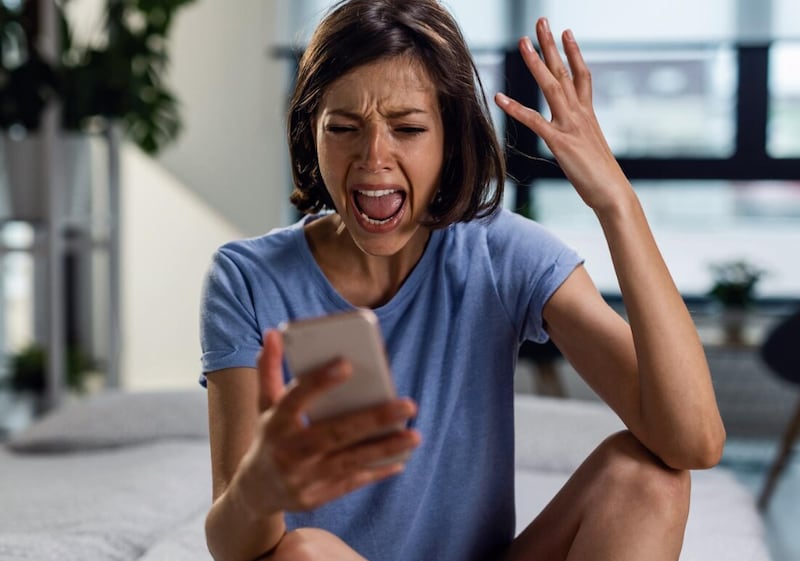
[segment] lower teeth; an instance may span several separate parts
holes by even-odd
[[[361,213],[362,218],[369,224],[378,226],[386,224],[393,218],[393,216],[386,219],[381,220],[377,219],[374,219],[363,213]]]

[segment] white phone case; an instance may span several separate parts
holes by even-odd
[[[313,421],[379,404],[395,397],[396,393],[391,379],[390,370],[377,317],[370,309],[359,309],[354,311],[281,324],[287,363],[293,376],[300,376],[339,357],[346,358],[352,363],[353,373],[351,378],[316,398],[307,413],[309,420]]]

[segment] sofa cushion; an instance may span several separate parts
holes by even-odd
[[[17,452],[36,453],[61,453],[139,445],[159,440],[181,438],[208,440],[208,429],[206,393],[199,389],[149,392],[106,391],[66,403],[45,416],[7,442],[7,447]]]
[[[609,435],[625,428],[624,424],[608,406],[601,402],[544,397],[527,394],[518,394],[515,398],[515,412],[516,466],[524,468],[547,471],[566,472],[574,471],[597,445]]]

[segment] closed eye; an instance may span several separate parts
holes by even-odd
[[[427,129],[423,127],[411,126],[406,126],[402,127],[398,127],[396,130],[399,132],[406,134],[410,134],[414,135],[423,133],[427,131]]]
[[[328,125],[326,128],[327,131],[335,134],[339,134],[356,131],[356,127],[346,125]]]

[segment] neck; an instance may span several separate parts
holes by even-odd
[[[306,227],[306,235],[313,255],[322,271],[336,290],[353,305],[373,308],[385,304],[396,294],[424,253],[430,234],[427,229],[422,229],[399,251],[391,255],[372,255],[365,252],[355,243],[348,232],[340,227],[341,222],[337,214],[314,221]]]

